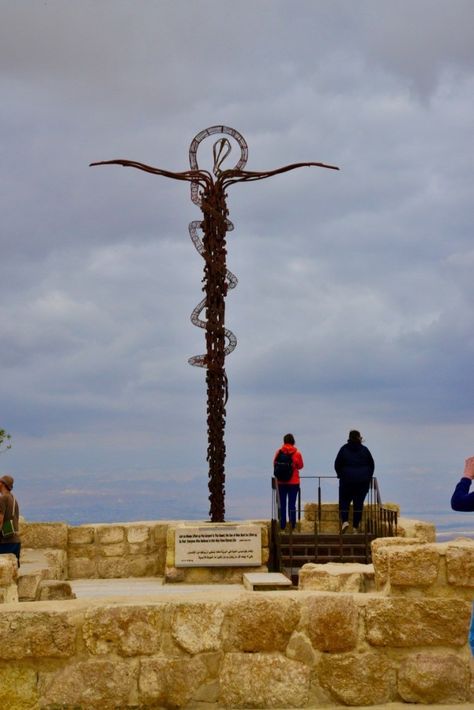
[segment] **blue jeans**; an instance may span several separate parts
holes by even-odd
[[[0,554],[13,554],[17,557],[18,567],[20,567],[20,555],[21,543],[2,543],[0,546]]]
[[[278,488],[280,500],[280,520],[281,530],[285,529],[287,520],[287,505],[288,507],[288,516],[292,529],[294,529],[296,525],[296,502],[299,489],[299,484],[278,483]]]

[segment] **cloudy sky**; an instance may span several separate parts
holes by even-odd
[[[201,298],[202,260],[189,239],[188,223],[201,215],[189,198],[189,185],[116,166],[88,168],[90,161],[125,158],[172,170],[188,169],[188,147],[196,132],[218,123],[235,127],[249,144],[248,170],[272,169],[295,161],[320,161],[338,165],[341,172],[309,168],[229,189],[228,204],[235,228],[228,238],[228,265],[240,282],[227,298],[226,324],[238,337],[238,347],[226,362],[231,391],[227,411],[227,518],[269,516],[270,462],[284,432],[292,431],[303,454],[307,476],[332,475],[334,459],[350,428],[360,428],[374,456],[383,498],[401,503],[403,512],[471,524],[468,516],[448,515],[450,496],[466,455],[474,453],[474,323],[473,156],[474,130],[474,5],[471,0],[171,0],[0,0],[0,200],[2,229],[0,425],[13,436],[13,448],[0,456],[1,471],[13,475],[26,518],[78,521],[208,517],[204,371],[188,366],[187,357],[204,351],[203,331],[191,326],[189,314]],[[303,499],[314,500],[314,478],[303,485]],[[204,164],[212,139],[200,146]]]

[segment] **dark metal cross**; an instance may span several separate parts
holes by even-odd
[[[219,125],[207,128],[196,135],[191,144],[189,153],[190,169],[183,172],[173,172],[132,161],[119,159],[90,163],[93,165],[116,164],[135,168],[154,174],[191,183],[191,199],[202,211],[203,219],[189,223],[189,232],[194,245],[205,261],[204,270],[203,289],[205,296],[192,312],[191,319],[194,325],[206,330],[206,354],[190,358],[189,363],[206,369],[208,444],[207,454],[209,482],[210,518],[212,522],[223,522],[225,514],[225,459],[226,453],[224,437],[228,383],[224,365],[226,355],[233,351],[237,341],[234,334],[225,327],[225,299],[228,289],[236,287],[237,279],[226,267],[226,233],[234,228],[228,217],[226,189],[233,183],[260,180],[301,167],[314,166],[338,170],[335,166],[312,162],[296,163],[273,170],[253,172],[243,170],[247,162],[248,150],[245,140],[236,130],[225,126]],[[222,164],[231,151],[231,144],[228,138],[221,138],[213,144],[213,172],[198,168],[197,151],[202,139],[215,134],[228,135],[236,141],[240,148],[240,158],[233,168],[222,170]],[[205,321],[199,317],[205,309]],[[198,230],[202,230],[203,238],[199,237]]]

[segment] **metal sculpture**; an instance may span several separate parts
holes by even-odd
[[[207,454],[209,482],[210,518],[212,522],[223,522],[225,514],[225,459],[226,453],[224,437],[228,384],[225,368],[225,357],[236,348],[236,336],[225,327],[225,299],[228,290],[235,287],[238,279],[226,268],[226,234],[234,228],[228,217],[227,189],[232,183],[260,180],[301,167],[314,166],[339,170],[336,166],[312,162],[296,163],[273,170],[253,172],[243,170],[247,162],[248,150],[245,140],[237,130],[221,125],[207,128],[196,135],[191,144],[189,152],[190,170],[175,172],[152,167],[138,162],[119,159],[91,163],[91,166],[114,164],[135,168],[154,174],[191,183],[191,199],[202,211],[203,219],[190,222],[189,233],[194,245],[205,261],[204,270],[203,289],[205,296],[194,309],[191,316],[192,324],[206,330],[206,354],[191,357],[188,362],[192,365],[206,368],[208,445]],[[233,168],[224,170],[221,166],[233,148],[228,138],[221,138],[213,144],[213,174],[198,167],[197,152],[200,143],[206,138],[215,134],[222,134],[232,137],[240,148],[240,158]],[[205,309],[205,321],[200,317]],[[198,234],[198,230],[202,230],[202,240]]]

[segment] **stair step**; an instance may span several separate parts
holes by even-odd
[[[308,563],[324,564],[330,562],[341,562],[367,564],[367,559],[366,555],[353,555],[343,554],[342,556],[338,555],[320,555],[315,559],[314,555],[305,557],[282,557],[281,562],[284,567],[288,567],[299,568]]]
[[[362,533],[344,534],[345,535],[321,533],[317,535],[311,534],[294,533],[291,535],[288,533],[283,533],[280,537],[281,543],[287,544],[292,538],[293,544],[298,543],[314,544],[316,539],[320,545],[324,542],[338,542],[342,539],[343,542],[348,541],[350,542],[357,541],[365,542],[366,539],[370,541],[374,540],[376,536],[370,532],[366,534]]]

